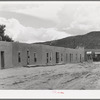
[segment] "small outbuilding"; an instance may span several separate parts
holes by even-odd
[[[94,61],[100,61],[100,49],[85,49],[85,61],[91,61],[89,60]]]

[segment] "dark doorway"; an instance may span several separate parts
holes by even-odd
[[[22,62],[21,61],[20,52],[18,52],[18,63]]]
[[[27,65],[29,65],[30,61],[30,55],[28,50],[27,52]]]
[[[71,53],[70,55],[70,63],[71,61]]]
[[[37,61],[37,55],[38,54],[34,53],[34,63],[38,62]]]
[[[95,54],[94,58],[93,56],[93,61],[100,61],[100,54]]]
[[[47,59],[47,65],[49,62],[49,53],[46,53]]]
[[[92,58],[92,54],[88,54],[86,55],[87,59],[86,57],[87,61],[94,59],[96,58]]]
[[[4,69],[4,51],[1,51],[1,69]]]
[[[59,63],[59,52],[56,52],[56,63]]]
[[[61,54],[61,61],[63,61],[63,54]]]

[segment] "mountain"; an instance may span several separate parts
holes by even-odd
[[[7,11],[0,11],[0,17],[3,17],[7,19],[13,18],[18,20],[21,24],[27,27],[41,28],[42,27],[47,28],[56,26],[56,22],[52,21],[52,20],[40,18],[38,17],[25,14],[15,12]]]
[[[65,38],[52,41],[43,42],[40,44],[44,44],[53,46],[57,46],[71,48],[75,48],[79,46],[82,46],[86,49],[100,49],[100,31],[93,31],[91,32],[90,32],[84,35],[80,35],[68,37]]]

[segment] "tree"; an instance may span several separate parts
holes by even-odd
[[[0,36],[3,42],[4,41],[13,42],[12,38],[11,38],[7,35],[5,35],[5,27],[7,26],[3,25],[0,25]]]

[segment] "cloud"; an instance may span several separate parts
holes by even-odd
[[[0,10],[5,11],[11,11],[19,13],[28,14],[26,15],[36,16],[42,18],[50,19],[55,20],[57,20],[58,16],[57,17],[57,13],[61,8],[64,4],[65,3],[59,2],[21,2],[23,3],[17,2],[18,3],[13,2],[11,3],[4,3],[0,4]]]
[[[78,2],[74,3],[76,2],[72,3],[66,4],[65,5],[62,9],[58,14],[59,18],[59,21],[58,28],[69,33],[73,35],[82,34],[92,31],[100,31],[100,3],[98,2]]]
[[[51,28],[42,28],[36,29],[31,27],[33,26],[31,24],[30,27],[26,27],[19,23],[18,20],[12,19],[7,20],[6,24],[7,22],[12,23],[15,25],[9,24],[8,26],[10,27],[10,25],[15,26],[13,29],[13,30],[10,28],[9,29],[8,33],[12,34],[11,36],[13,35],[13,38],[18,40],[19,37],[19,40],[23,40],[21,39],[20,39],[19,35],[20,33],[23,37],[24,36],[24,40],[22,41],[26,41],[27,40],[26,34],[25,37],[23,33],[28,34],[26,33],[27,31],[30,36],[30,40],[28,41],[33,41],[31,38],[31,37],[34,38],[34,41],[38,41],[51,40],[57,38],[63,37],[70,34],[73,35],[84,34],[91,31],[100,31],[100,2],[88,2],[82,1],[84,2],[78,2],[74,1],[72,2],[45,2],[41,3],[41,2],[35,4],[34,2],[29,4],[25,4],[27,3],[20,4],[20,3],[15,4],[12,6],[8,4],[9,6],[8,8],[8,6],[4,9],[12,10],[15,12],[26,13],[24,14],[32,15],[44,18],[51,19],[52,19],[57,22],[57,25],[54,25],[52,29],[52,25]],[[11,33],[15,32],[17,35],[14,35]],[[40,40],[38,36],[40,36],[42,37]],[[19,30],[17,30],[16,28],[17,26]],[[25,8],[24,4],[27,6]],[[40,35],[35,35],[38,34]],[[54,36],[52,35],[55,34]],[[9,7],[11,6],[11,8]],[[16,30],[16,32],[14,31]],[[67,34],[68,32],[69,34]],[[22,5],[22,8],[21,6]],[[11,21],[13,22],[10,22]],[[36,27],[36,24],[35,25]],[[61,35],[62,34],[64,35]],[[26,37],[26,40],[25,39]]]
[[[57,3],[53,2],[41,2],[42,5],[38,7],[33,8],[35,7],[31,7],[24,9],[20,10],[22,9],[19,10],[16,10],[16,12],[22,13],[35,16],[43,18],[50,19],[56,21],[58,20],[58,18],[57,14],[61,8],[64,4],[63,3],[55,2]],[[38,12],[38,13],[37,14],[37,12]]]
[[[5,11],[13,11],[22,10],[30,8],[37,8],[42,5],[41,3],[37,3],[27,2],[1,2],[0,5],[0,10]]]
[[[5,33],[11,37],[16,41],[24,42],[28,43],[37,42],[48,41],[56,39],[64,38],[65,37],[70,36],[70,35],[64,32],[58,31],[57,29],[53,28],[36,28],[38,29],[31,27],[26,27],[21,24],[20,23],[19,21],[13,18],[11,19],[0,18],[0,24],[2,24],[6,25],[6,29]]]

